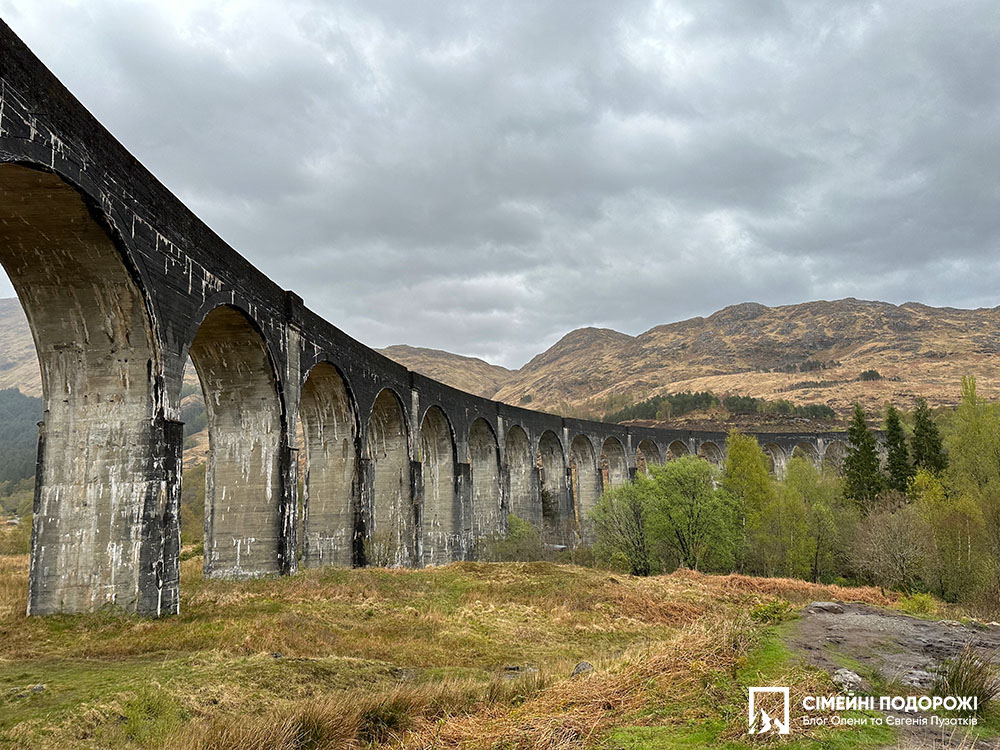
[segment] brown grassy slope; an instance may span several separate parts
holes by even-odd
[[[34,344],[22,308],[16,298],[0,299],[0,389],[15,387],[28,396],[41,396],[40,374],[35,354]]]
[[[914,303],[901,305],[846,299],[769,308],[752,302],[728,307],[710,316],[659,326],[635,337],[605,329],[587,328],[575,330],[515,372],[473,358],[408,346],[393,346],[381,351],[405,366],[464,390],[517,405],[528,395],[532,409],[601,415],[608,396],[625,394],[638,402],[658,393],[709,389],[721,395],[730,393],[807,403],[827,403],[843,415],[855,399],[874,409],[889,399],[906,408],[922,395],[934,406],[956,403],[962,374],[977,374],[982,395],[991,399],[1000,397],[1000,308],[972,310],[930,307]],[[16,300],[0,300],[0,387],[16,386],[32,396],[41,393],[30,334]],[[767,372],[806,361],[841,364],[810,372]],[[859,372],[876,368],[887,380],[858,383]]]
[[[971,310],[936,308],[914,303],[902,305],[847,299],[769,308],[752,302],[728,307],[706,318],[696,318],[657,327],[635,337],[604,329],[584,328],[572,332],[520,369],[493,396],[514,405],[530,394],[532,408],[551,411],[572,410],[600,414],[609,395],[627,395],[637,402],[659,393],[708,389],[720,394],[740,394],[772,399],[785,398],[796,403],[827,403],[843,415],[857,399],[870,408],[879,408],[887,399],[909,409],[920,395],[934,406],[957,402],[962,374],[977,374],[981,392],[987,398],[1000,398],[1000,308]],[[807,372],[768,372],[808,361],[823,362],[828,368]],[[880,381],[858,382],[859,373],[875,368],[887,379]],[[418,364],[400,358],[405,365],[418,368]]]
[[[28,619],[25,615],[28,556],[0,556],[0,746],[19,748],[104,747],[236,748],[371,747],[538,748],[576,750],[595,747],[604,732],[619,724],[726,721],[730,733],[745,728],[742,684],[719,690],[719,669],[734,675],[767,622],[746,616],[786,611],[780,602],[843,599],[886,605],[894,600],[876,589],[821,586],[798,581],[682,573],[646,578],[549,563],[460,563],[422,570],[346,569],[309,570],[289,578],[246,581],[204,580],[199,557],[182,563],[182,614],[153,621],[113,612]],[[569,678],[575,664],[585,658],[597,668],[586,678]],[[299,730],[317,732],[326,742],[294,741]],[[751,640],[738,652],[727,634],[738,631]],[[523,680],[512,681],[508,665],[528,666]],[[720,699],[735,704],[719,715]],[[803,685],[799,680],[781,679],[775,684]]]
[[[410,369],[464,391],[487,398],[492,397],[502,385],[509,381],[513,373],[508,369],[488,363],[480,359],[453,354],[443,351],[405,345],[394,345],[377,351]]]

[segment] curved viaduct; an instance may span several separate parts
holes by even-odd
[[[426,565],[471,557],[478,537],[503,529],[509,512],[546,527],[557,540],[572,544],[585,514],[606,487],[620,484],[645,465],[685,452],[721,461],[726,435],[625,427],[561,418],[475,397],[410,371],[359,343],[306,308],[298,296],[275,285],[205,226],[127,152],[0,21],[0,259],[16,289],[34,336],[43,381],[44,413],[39,432],[28,613],[91,611],[109,605],[151,615],[178,612],[179,506],[183,440],[180,406],[184,364],[190,356],[197,370],[207,405],[210,440],[206,487],[205,575],[237,578],[292,573],[301,565]],[[818,461],[843,448],[843,434],[760,436],[778,469],[797,446]],[[300,503],[298,465],[306,466]]]

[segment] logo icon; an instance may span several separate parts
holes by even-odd
[[[749,692],[749,705],[748,718],[749,734],[758,735],[775,733],[781,735],[786,735],[790,733],[789,705],[789,687],[750,687]]]

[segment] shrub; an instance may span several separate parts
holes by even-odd
[[[978,706],[974,713],[981,714],[1000,696],[1000,668],[989,659],[982,656],[974,650],[971,644],[967,644],[956,658],[946,661],[939,669],[932,691],[934,695],[943,696],[951,695],[978,698]]]
[[[532,524],[511,513],[508,517],[508,531],[504,534],[492,534],[481,539],[477,546],[476,559],[492,562],[525,562],[541,560],[544,556],[544,547],[539,530]]]
[[[933,615],[937,613],[938,607],[937,602],[932,595],[925,593],[916,593],[902,597],[899,603],[899,607],[905,612],[912,615]]]
[[[858,379],[862,381],[875,381],[883,379],[883,376],[875,369],[869,369],[860,373]]]

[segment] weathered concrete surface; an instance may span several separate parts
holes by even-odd
[[[470,557],[480,537],[504,530],[509,511],[543,526],[551,539],[571,544],[588,537],[585,518],[605,486],[617,486],[648,463],[686,453],[722,460],[726,435],[599,424],[530,411],[466,394],[403,368],[348,336],[304,306],[300,297],[275,285],[194,216],[126,151],[0,21],[0,258],[28,315],[42,370],[45,412],[40,434],[29,600],[31,614],[88,611],[111,605],[154,616],[178,611],[178,507],[182,442],[180,407],[183,370],[189,354],[198,371],[207,404],[211,445],[206,485],[206,575],[227,577],[284,574],[304,565],[425,565]],[[778,472],[797,447],[819,463],[843,434],[769,435],[765,440]],[[298,537],[297,454],[304,455],[302,541]],[[303,445],[293,444],[300,420]],[[837,447],[828,462],[843,459]]]

